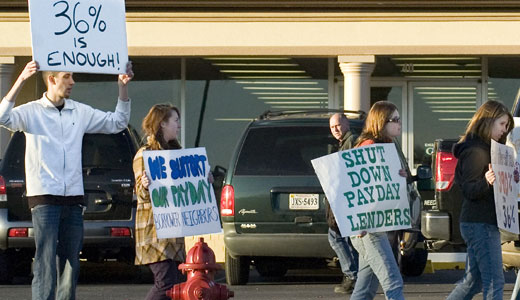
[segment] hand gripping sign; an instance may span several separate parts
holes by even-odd
[[[144,151],[143,156],[145,168],[151,182],[148,189],[150,193],[155,227],[159,238],[169,238],[189,236],[221,232],[219,213],[212,185],[208,180],[208,174],[210,170],[205,148],[201,147],[192,149],[170,150]]]
[[[394,143],[375,144],[335,153],[315,159],[311,161],[322,187],[329,202],[339,228],[343,237],[359,234],[364,231],[369,232],[382,232],[410,228],[411,224],[410,211],[406,187],[406,178],[399,175],[399,171],[402,167]]]
[[[31,28],[33,59],[39,63],[40,70],[114,74],[121,74],[125,72],[128,59],[128,55],[125,16],[125,0],[119,0],[34,0],[29,0],[29,8]]]

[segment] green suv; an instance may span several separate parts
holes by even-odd
[[[310,160],[338,151],[338,142],[330,133],[329,118],[334,111],[316,111],[284,113],[267,112],[249,124],[238,143],[229,165],[221,195],[221,212],[226,252],[225,266],[227,283],[231,285],[247,284],[251,263],[263,277],[274,277],[283,276],[288,269],[314,267],[319,265],[326,266],[335,255],[329,244],[327,237],[328,227],[325,216],[323,192]],[[410,275],[421,275],[426,263],[427,255],[419,229],[407,232],[396,232],[389,235],[396,251],[396,257],[401,264],[411,266]],[[361,112],[347,112],[352,132],[359,134],[363,126],[365,114]],[[410,257],[414,261],[406,261]]]

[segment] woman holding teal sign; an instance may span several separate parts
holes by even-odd
[[[377,232],[375,233],[364,233],[358,236],[352,236],[351,239],[352,244],[359,254],[359,263],[358,278],[352,295],[350,300],[361,300],[374,299],[380,282],[387,299],[398,300],[404,299],[403,290],[403,281],[389,242],[386,232]],[[357,141],[357,147],[369,145],[376,143],[392,143],[394,138],[401,134],[401,120],[397,108],[393,103],[386,101],[380,101],[375,103],[369,111],[363,131]],[[407,177],[406,170],[403,169],[399,171],[400,176]]]
[[[513,117],[502,103],[495,101],[487,101],[477,111],[469,122],[465,133],[455,146],[453,151],[458,160],[455,172],[455,182],[460,186],[463,196],[460,220],[460,228],[461,234],[467,246],[467,252],[465,273],[462,280],[447,298],[451,300],[458,299],[470,299],[476,294],[483,290],[483,299],[502,299],[503,295],[504,277],[502,266],[501,239],[497,223],[493,185],[495,181],[495,175],[491,167],[491,140],[504,144],[508,133],[513,129],[514,124]]]
[[[135,234],[136,252],[135,265],[149,265],[154,277],[154,285],[147,294],[146,300],[159,299],[169,299],[164,292],[180,281],[178,266],[179,262],[185,262],[185,247],[184,238],[178,238],[158,239],[154,223],[150,195],[148,188],[151,182],[145,171],[143,156],[143,150],[157,150],[180,149],[181,147],[177,139],[178,132],[180,128],[180,114],[177,108],[169,104],[155,104],[142,121],[142,128],[148,138],[145,145],[139,149],[134,159],[133,166],[135,178],[135,186],[138,202],[137,206]]]

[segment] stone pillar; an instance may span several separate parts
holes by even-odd
[[[340,68],[344,76],[344,110],[361,110],[368,113],[370,106],[370,77],[375,65],[375,56],[339,56],[338,60]]]
[[[4,63],[6,62],[4,58],[0,58],[0,97],[5,96],[11,87],[13,82],[12,79],[13,73],[15,69],[14,64],[14,57],[12,57],[12,63]],[[11,132],[4,128],[0,128],[0,159],[3,159],[4,154],[11,137]],[[9,57],[7,61],[10,61]]]

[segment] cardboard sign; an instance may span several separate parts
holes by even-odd
[[[517,234],[519,234],[518,220],[518,206],[517,202],[518,192],[518,181],[515,182],[515,177],[514,173],[516,160],[513,148],[496,142],[492,139],[491,144],[491,158],[492,168],[495,174],[496,179],[493,185],[496,212],[498,227],[504,230]]]
[[[219,213],[212,185],[208,180],[208,174],[210,170],[205,148],[198,148],[175,150],[143,151],[143,157],[146,171],[151,181],[149,188],[151,199],[154,221],[158,238],[172,238],[221,232]]]
[[[399,175],[399,171],[402,167],[394,143],[375,144],[335,153],[315,159],[311,161],[322,187],[329,202],[342,236],[357,235],[364,231],[369,232],[382,232],[410,228],[411,224],[410,210],[406,186],[406,178]]]
[[[520,158],[519,154],[520,148],[520,118],[514,116],[514,127],[512,131],[508,134],[507,139],[506,145],[507,145],[513,148],[516,159],[514,165],[515,163],[514,170],[514,180],[517,185],[520,181]],[[519,193],[516,200],[520,201],[520,188]]]
[[[81,1],[75,0],[29,0],[29,11],[30,15],[33,59],[39,63],[40,70],[116,74],[125,73],[128,60],[128,55],[125,16],[125,0],[85,0]]]

